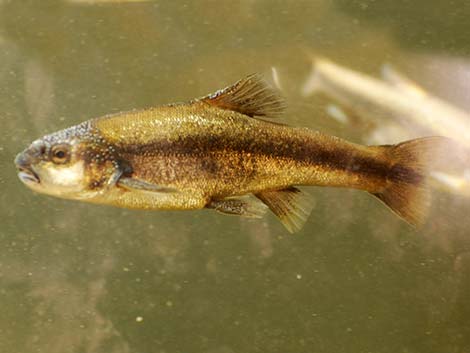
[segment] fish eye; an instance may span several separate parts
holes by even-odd
[[[64,144],[59,144],[61,145],[56,145],[52,147],[51,152],[51,159],[53,163],[58,164],[63,164],[69,161],[70,154],[69,153],[69,146]]]

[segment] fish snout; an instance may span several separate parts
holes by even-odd
[[[46,144],[40,140],[36,140],[25,150],[17,155],[15,159],[15,164],[19,167],[25,167],[32,164],[37,160],[41,158],[46,152]]]
[[[14,162],[17,168],[20,169],[29,167],[31,163],[30,160],[29,156],[24,152],[19,153],[15,158]]]
[[[33,169],[33,164],[38,161],[45,152],[46,148],[45,144],[40,141],[34,141],[29,148],[18,154],[15,158],[14,162],[19,172],[18,175],[21,180],[25,183],[31,182],[38,183],[40,182],[39,178],[37,174]]]

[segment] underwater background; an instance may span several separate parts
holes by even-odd
[[[319,94],[306,97],[299,92],[311,73],[313,57],[325,57],[349,68],[377,77],[383,64],[393,64],[434,94],[464,109],[470,108],[470,3],[466,1],[319,0],[161,1],[0,0],[0,353],[249,353],[253,352],[458,353],[470,352],[470,198],[435,190],[430,218],[423,228],[414,230],[367,193],[353,190],[313,187],[307,188],[316,206],[301,232],[291,236],[271,213],[261,220],[223,216],[212,211],[176,212],[134,211],[51,198],[31,192],[18,180],[13,158],[37,137],[109,113],[192,99],[216,90],[257,71],[282,90],[289,108],[280,121],[295,126],[305,126],[363,144],[367,126],[340,124],[327,114],[327,100]]]

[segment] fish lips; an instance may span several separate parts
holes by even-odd
[[[40,184],[40,179],[33,169],[29,160],[24,154],[25,153],[19,153],[15,159],[15,163],[18,169],[18,176],[23,183],[28,184],[32,183],[36,184]]]

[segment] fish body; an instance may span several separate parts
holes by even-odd
[[[293,185],[321,185],[350,187],[376,192],[384,187],[383,173],[388,169],[388,161],[376,151],[307,129],[290,127],[252,118],[236,112],[224,110],[198,102],[189,105],[173,106],[99,119],[91,122],[91,126],[96,129],[96,133],[111,144],[119,156],[132,166],[133,174],[136,178],[167,187],[199,193],[218,198],[283,188]]]
[[[362,146],[308,129],[293,127],[261,119],[260,117],[277,115],[283,110],[283,101],[257,76],[250,76],[214,94],[182,104],[176,104],[96,118],[39,139],[17,157],[16,161],[21,181],[34,190],[60,197],[129,208],[177,210],[211,208],[223,213],[252,217],[260,217],[266,205],[278,216],[290,232],[300,230],[312,207],[297,185],[337,186],[365,190],[375,195],[411,224],[417,224],[423,221],[428,201],[428,194],[425,184],[428,162],[440,138],[419,139],[392,146]],[[245,195],[254,195],[261,203],[244,199]]]

